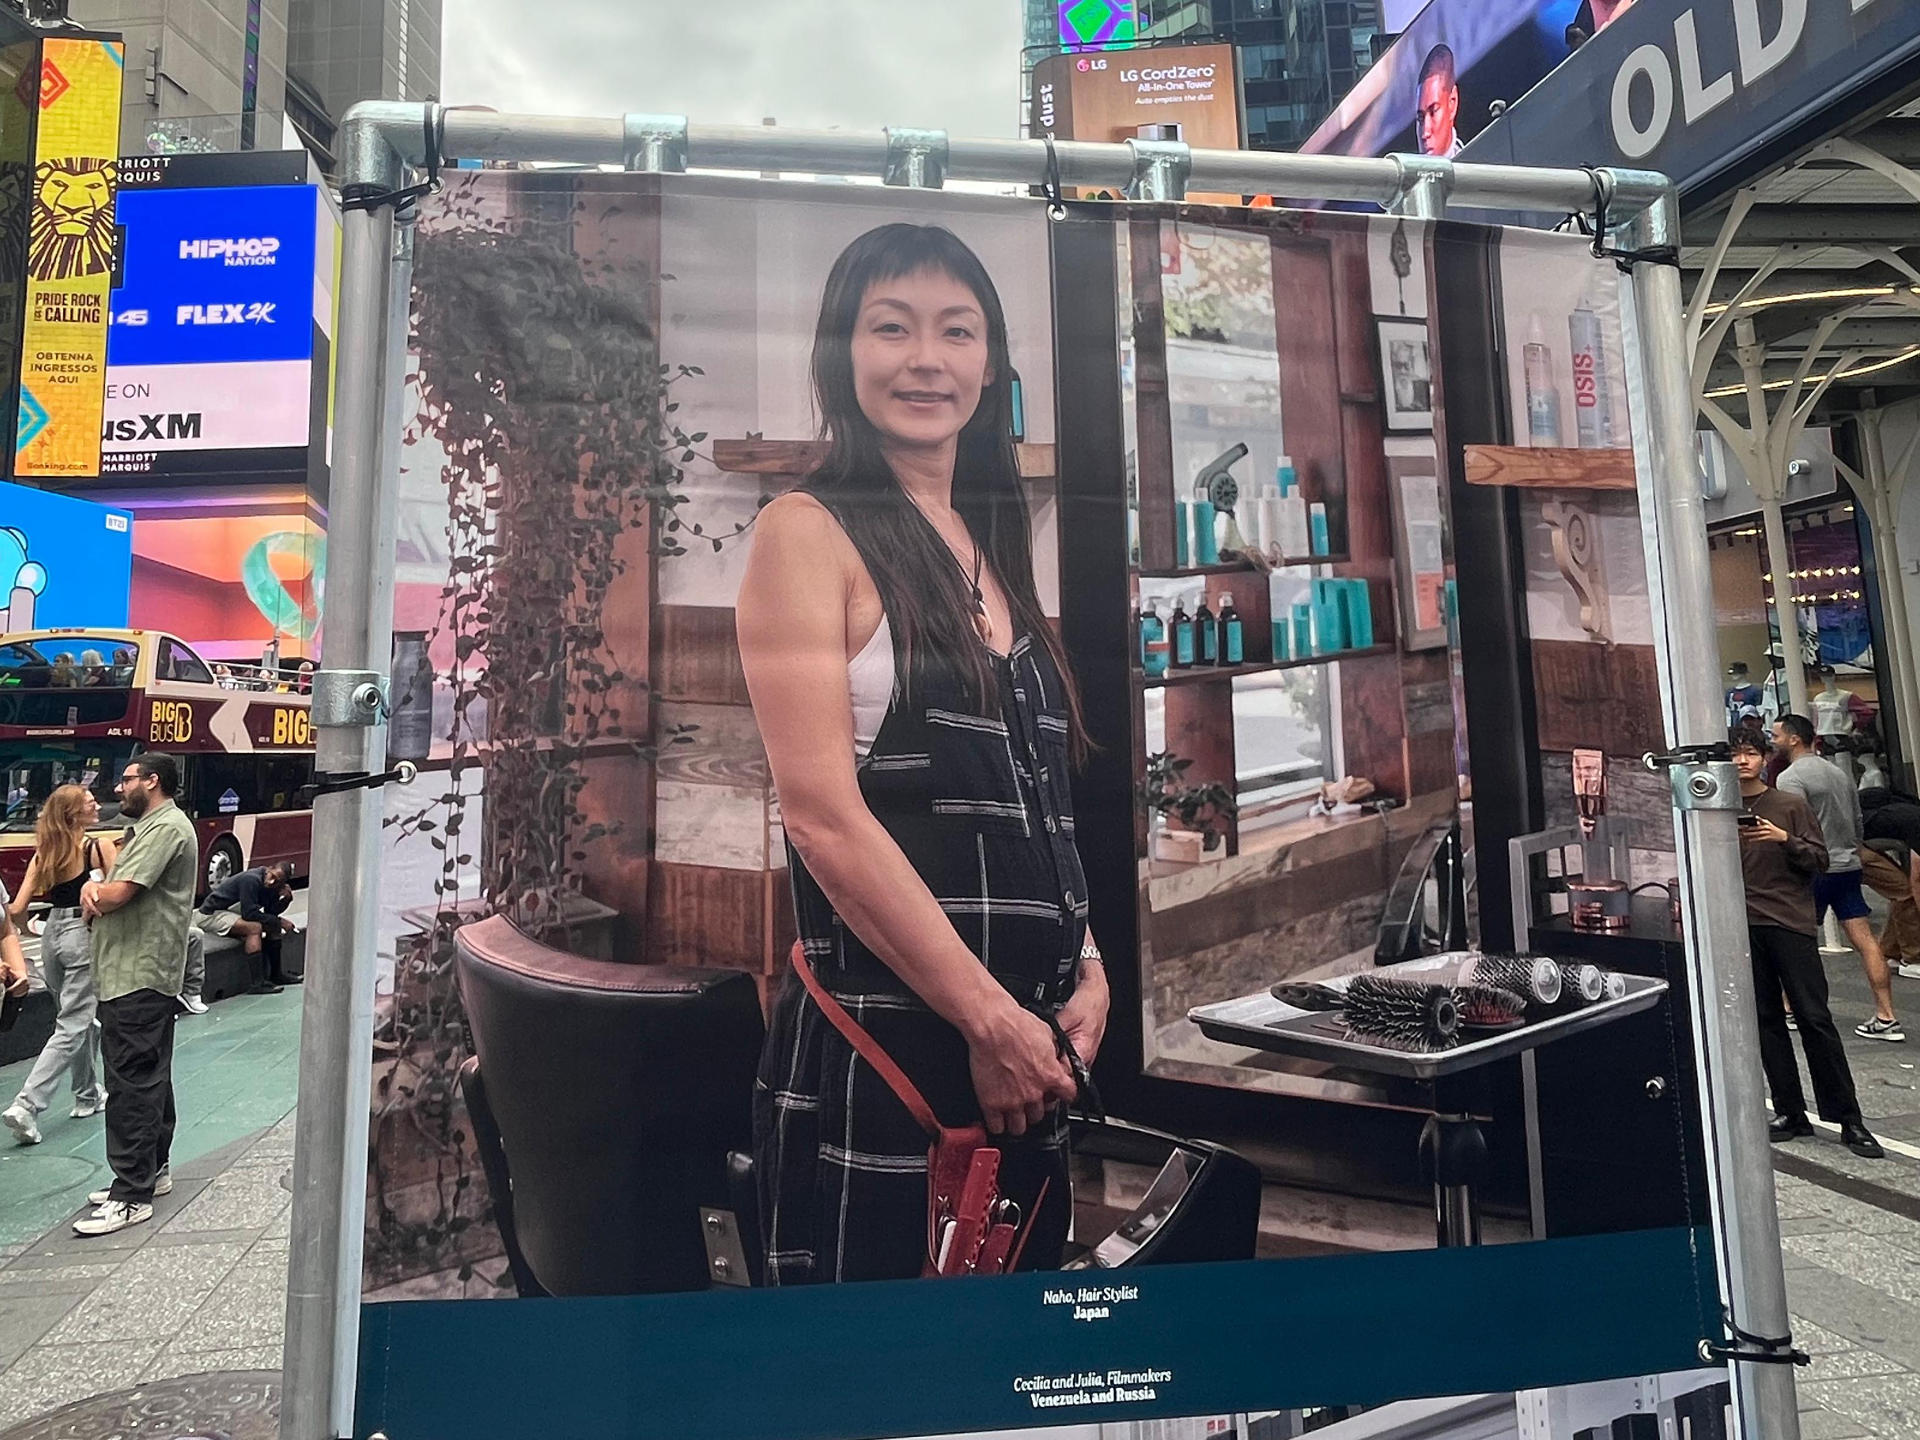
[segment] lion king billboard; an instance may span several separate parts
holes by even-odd
[[[16,437],[15,476],[49,478],[96,475],[99,467],[110,293],[114,278],[116,242],[114,201],[124,50],[119,39],[48,37],[43,43],[27,264],[27,290]]]

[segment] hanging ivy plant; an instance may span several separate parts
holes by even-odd
[[[591,820],[581,806],[590,755],[653,760],[659,744],[689,744],[692,726],[652,735],[638,684],[610,643],[603,623],[636,561],[685,554],[690,543],[720,548],[745,527],[714,536],[688,517],[685,477],[707,435],[681,427],[679,392],[704,372],[661,359],[649,294],[671,278],[593,263],[573,251],[575,196],[559,220],[537,214],[551,193],[528,197],[530,218],[498,219],[498,184],[451,186],[416,244],[412,321],[417,355],[413,436],[443,450],[448,570],[430,649],[451,639],[451,711],[440,735],[450,753],[445,789],[413,812],[388,820],[395,837],[425,836],[440,855],[432,926],[399,947],[391,1011],[379,1031],[367,1244],[370,1270],[380,1284],[450,1269],[467,1281],[475,1259],[499,1254],[456,1090],[457,1070],[472,1049],[453,974],[453,931],[480,914],[505,914],[522,930],[563,945],[588,849],[621,832],[622,822]],[[478,867],[480,899],[461,902],[461,877]]]

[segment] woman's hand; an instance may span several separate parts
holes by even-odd
[[[1082,961],[1075,992],[1055,1018],[1085,1067],[1091,1069],[1104,1037],[1110,1006],[1110,992],[1104,967],[1101,963]]]
[[[1071,1101],[1077,1090],[1076,1082],[1056,1047],[1053,1032],[1044,1021],[1009,1002],[994,1022],[983,1028],[969,1042],[971,1076],[987,1130],[992,1134],[1023,1135],[1030,1125],[1038,1125],[1056,1101]]]

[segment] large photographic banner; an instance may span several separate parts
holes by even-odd
[[[356,1434],[848,1437],[999,1431],[1280,1440],[1386,1405],[1406,1436],[1513,1433],[1534,1412],[1605,1426],[1632,1407],[1613,1392],[1539,1406],[1514,1392],[1688,1370],[1717,1310],[1681,973],[1634,952],[1527,937],[1518,956],[1473,953],[1478,922],[1444,880],[1454,835],[1474,835],[1455,585],[1449,389],[1501,391],[1496,350],[1442,347],[1448,305],[1490,306],[1534,276],[1550,309],[1579,241],[1503,252],[1500,231],[1352,215],[1078,203],[1058,222],[1033,200],[672,177],[479,172],[457,175],[422,214],[416,257],[393,690],[423,777],[388,800]],[[1703,1437],[1723,1422],[1716,1377],[1672,1375],[1659,1395]],[[1478,288],[1437,283],[1440,238],[1480,267]]]

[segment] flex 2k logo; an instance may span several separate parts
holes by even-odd
[[[176,310],[176,324],[182,326],[207,326],[241,324],[276,324],[274,316],[277,302],[254,302],[250,303],[199,305],[179,305]]]

